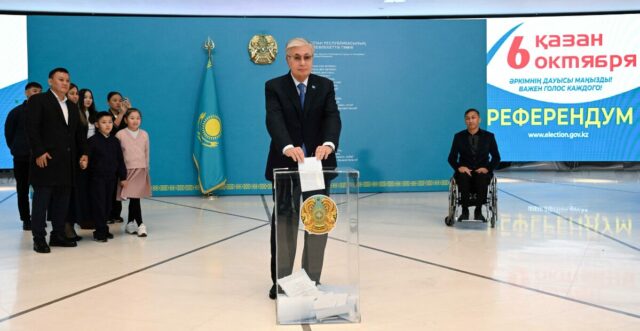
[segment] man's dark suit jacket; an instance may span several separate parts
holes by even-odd
[[[27,101],[25,101],[11,110],[7,116],[5,124],[5,137],[7,145],[10,149],[10,151],[14,158],[20,160],[27,161],[30,154],[26,130],[26,105]]]
[[[495,138],[493,133],[480,129],[476,134],[478,137],[478,145],[476,155],[472,153],[471,145],[469,141],[470,133],[465,129],[455,134],[448,159],[449,165],[457,172],[458,167],[465,166],[472,170],[472,171],[482,167],[486,168],[491,172],[500,164],[500,156]]]
[[[81,155],[87,155],[86,131],[81,130],[79,113],[75,104],[68,100],[66,102],[68,110],[68,125],[65,121],[62,110],[56,97],[50,89],[46,92],[34,95],[27,102],[27,133],[31,151],[30,170],[30,183],[35,186],[74,186],[74,173]],[[34,160],[46,152],[50,154],[51,159],[47,160],[48,164],[45,168],[39,168]]]
[[[316,148],[326,142],[333,142],[337,152],[341,127],[341,121],[335,98],[335,92],[333,82],[326,78],[311,74],[307,83],[304,108],[301,108],[299,95],[292,76],[289,74],[267,81],[265,85],[266,105],[266,124],[271,140],[265,175],[267,180],[273,181],[273,168],[297,168],[297,163],[283,154],[283,148],[290,144],[296,147],[301,147],[304,143],[307,153],[307,157],[313,156]],[[335,150],[327,159],[322,161],[325,168],[336,168]]]

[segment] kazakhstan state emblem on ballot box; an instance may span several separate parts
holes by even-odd
[[[320,195],[314,195],[306,199],[301,207],[300,215],[306,231],[311,234],[315,234],[319,235],[328,233],[335,227],[337,220],[337,204],[328,196],[318,194]]]
[[[269,64],[273,63],[276,57],[278,50],[278,46],[276,40],[270,35],[254,35],[249,42],[248,49],[251,61],[257,64]]]

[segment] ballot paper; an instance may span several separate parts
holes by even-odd
[[[325,319],[331,317],[349,313],[353,309],[348,304],[348,294],[344,293],[321,293],[314,302],[313,307],[317,319],[320,320]]]
[[[288,276],[279,279],[278,284],[282,289],[288,297],[309,296],[317,296],[319,292],[314,281],[311,280],[304,269],[299,269],[301,270],[295,272]]]
[[[317,286],[321,294],[316,299],[314,303],[314,309],[316,320],[323,323],[333,320],[333,321],[346,320],[352,322],[359,322],[358,303],[358,294],[353,287],[345,286],[340,286],[324,285],[325,284]]]
[[[347,301],[348,295],[347,293],[322,293],[318,295],[314,303],[314,309],[318,310],[336,307],[337,306],[346,305]]]
[[[294,297],[278,296],[278,302],[277,309],[278,321],[283,324],[295,324],[306,321],[312,321],[315,317],[315,313],[313,306],[315,298],[310,296]]]
[[[298,169],[299,171],[301,188],[302,192],[321,190],[325,189],[324,179],[322,166],[322,162],[314,157],[309,157],[304,159],[304,162],[298,164]]]
[[[316,286],[315,282],[310,279],[304,269],[302,269],[292,274],[279,279],[278,284],[286,294],[284,295],[278,295],[277,313],[279,322],[286,324],[300,322],[308,323],[317,322],[327,322],[332,323],[346,320],[352,322],[359,322],[358,303],[358,293],[347,287],[322,285]]]

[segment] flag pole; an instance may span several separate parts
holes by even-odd
[[[212,59],[212,52],[215,47],[215,45],[209,35],[206,42],[205,40],[205,42],[203,48],[208,52],[208,56],[207,69],[211,68],[213,66]],[[204,195],[203,197],[209,200],[213,200],[217,199],[217,196],[213,194],[213,190]]]

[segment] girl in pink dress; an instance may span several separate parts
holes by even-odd
[[[127,170],[127,185],[118,188],[117,197],[118,200],[124,200],[129,199],[128,216],[128,222],[124,230],[130,234],[136,234],[140,237],[147,237],[147,231],[146,227],[142,220],[140,198],[151,197],[151,186],[149,172],[149,138],[146,131],[140,129],[141,119],[141,112],[135,108],[130,108],[126,113],[124,119],[127,126],[126,128],[117,132],[116,136],[119,140],[122,148],[125,163]]]

